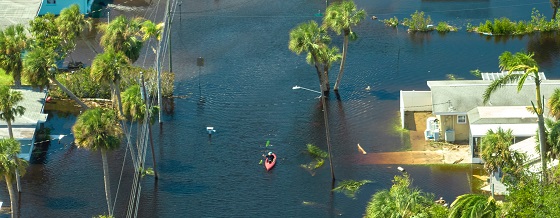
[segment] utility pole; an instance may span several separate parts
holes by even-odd
[[[146,113],[147,117],[146,122],[147,122],[151,148],[153,164],[154,175],[156,180],[158,179],[156,160],[155,156],[153,139],[151,125],[151,117],[153,116],[151,113],[152,111],[149,106],[147,100],[148,98],[145,87],[143,72],[140,72],[141,80],[141,85],[143,100],[146,107]]]
[[[172,54],[171,37],[172,19],[171,13],[171,9],[169,8],[168,9],[167,19],[168,27],[168,33],[167,37],[168,43],[169,64],[169,72],[171,73],[173,72],[172,67]],[[168,7],[170,7],[169,3],[168,6]]]
[[[160,127],[160,129],[163,122],[162,121],[162,101],[161,80],[161,67],[159,62],[161,50],[161,41],[159,44],[159,48],[157,52],[156,59],[156,66],[158,81],[157,80],[158,88],[158,101],[159,111],[158,111]],[[167,0],[166,5],[166,16],[168,16],[169,15],[170,1],[171,0]],[[163,32],[165,35],[169,24],[165,25],[164,24]],[[168,18],[165,18],[164,21],[168,21]]]

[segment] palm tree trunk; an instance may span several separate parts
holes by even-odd
[[[102,161],[103,165],[104,181],[106,196],[107,204],[108,206],[109,216],[112,216],[113,212],[112,208],[112,204],[110,188],[110,184],[108,168],[107,153],[105,150],[101,150]]]
[[[546,157],[546,139],[545,132],[544,117],[542,113],[538,115],[538,127],[539,135],[540,153],[541,157],[542,173],[542,181],[541,181],[543,185],[547,183],[547,174],[546,170],[549,168],[547,168]]]
[[[330,168],[331,174],[331,185],[334,186],[335,178],[334,170],[332,160],[332,155],[330,139],[330,134],[328,120],[328,112],[326,102],[326,98],[324,94],[322,94],[321,98],[323,109],[324,121],[325,125],[326,139],[328,151]]]
[[[53,76],[54,77],[49,78],[50,81],[54,83],[65,93],[73,100],[77,103],[84,109],[89,109],[89,107],[76,96],[69,90],[63,85]]]
[[[536,81],[537,109],[538,122],[539,140],[540,148],[542,176],[542,181],[541,181],[543,185],[547,183],[547,177],[546,172],[547,168],[546,159],[546,140],[544,120],[544,115],[543,117],[544,109],[542,103],[541,93],[540,86],[540,81]]]
[[[559,4],[560,6],[560,1],[558,0],[550,0],[552,9],[553,9],[553,13],[552,18],[554,20],[556,20],[556,17]]]
[[[315,62],[314,67],[315,65],[316,70],[320,83],[320,89],[322,92],[323,93],[328,93],[328,89],[325,87],[327,86],[324,81],[323,75],[318,64],[319,63],[317,58],[316,58],[314,54],[313,57]]]
[[[328,73],[330,72],[328,70],[329,66],[325,64],[324,66],[323,64],[323,75],[324,79],[323,77],[325,83],[324,84],[326,93],[328,93],[330,90],[329,77]]]
[[[9,138],[13,138],[12,139],[14,138],[13,133],[12,124],[10,119],[6,119],[6,121],[8,129],[9,134]]]
[[[123,115],[124,117],[124,113],[123,111],[121,98],[120,85],[120,81],[118,78],[115,82],[114,86],[115,90],[116,98],[118,106],[119,111],[122,117]]]
[[[12,179],[9,171],[5,175],[6,185],[9,193],[11,205],[11,210],[12,214],[11,216],[12,218],[17,217],[15,218],[19,217],[17,207],[17,202],[15,194],[13,188]]]
[[[341,62],[340,67],[339,74],[338,74],[336,82],[335,81],[334,91],[337,92],[339,88],[340,82],[344,72],[344,67],[347,54],[348,42],[348,35],[346,34],[345,33],[344,38],[343,48]]]

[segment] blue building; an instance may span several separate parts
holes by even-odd
[[[62,9],[66,8],[74,4],[78,5],[82,14],[88,14],[91,12],[91,8],[94,1],[95,0],[42,0],[41,6],[38,14],[39,16],[44,15],[48,13],[53,13],[51,14],[59,15]]]

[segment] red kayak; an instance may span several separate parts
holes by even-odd
[[[272,153],[273,158],[274,157],[271,163],[270,161],[269,163],[268,159],[265,159],[265,164],[264,164],[267,171],[268,171],[274,167],[276,162],[277,157],[275,153]]]

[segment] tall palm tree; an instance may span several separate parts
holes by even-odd
[[[4,85],[0,85],[0,120],[6,121],[10,138],[14,138],[12,127],[12,123],[15,119],[16,116],[20,116],[24,114],[26,109],[26,108],[17,104],[23,100],[23,96],[21,92],[17,91],[12,91],[9,87]]]
[[[504,130],[500,127],[494,132],[491,128],[481,140],[481,156],[484,161],[484,167],[493,178],[495,172],[499,169],[501,169],[509,176],[513,178],[517,178],[522,169],[523,159],[522,155],[518,152],[512,151],[509,147],[513,144],[514,140],[513,131],[510,129]]]
[[[480,194],[463,194],[465,195],[458,196],[456,200],[451,204],[449,218],[495,218],[500,217],[500,208],[496,201],[492,196],[488,197],[484,195]]]
[[[356,6],[352,0],[343,0],[345,1],[332,3],[329,7],[327,7],[325,15],[323,19],[323,26],[332,30],[338,34],[338,35],[343,34],[344,37],[342,53],[342,56],[339,73],[334,87],[334,91],[338,91],[341,79],[343,75],[345,62],[347,56],[347,52],[349,40],[353,40],[357,39],[357,34],[352,31],[352,26],[355,26],[361,22],[366,16],[365,10],[358,10]]]
[[[110,109],[94,108],[86,111],[79,115],[76,122],[72,128],[72,131],[75,137],[75,142],[78,147],[87,149],[93,151],[99,150],[101,153],[103,165],[104,182],[105,186],[106,197],[109,215],[113,215],[112,201],[111,199],[110,184],[107,157],[107,152],[119,148],[123,132],[119,124],[117,113],[113,110]]]
[[[104,49],[105,51],[110,50],[117,52],[122,52],[129,58],[131,62],[135,62],[139,57],[140,51],[143,45],[142,41],[143,37],[141,33],[143,25],[143,19],[139,17],[131,19],[126,18],[125,16],[121,15],[112,20],[110,23],[104,23],[99,26],[99,29],[103,34],[100,40],[100,44]]]
[[[328,81],[328,76],[323,75],[322,70],[324,69],[321,65],[320,57],[319,57],[321,49],[325,49],[328,45],[330,43],[331,39],[327,34],[325,29],[320,27],[314,20],[304,23],[300,24],[290,31],[290,38],[288,48],[293,52],[297,54],[307,53],[306,57],[307,63],[314,65],[319,79],[321,90],[324,92],[328,92],[329,88]]]
[[[534,81],[536,89],[536,105],[533,103],[533,109],[538,117],[538,127],[542,172],[542,181],[544,185],[547,180],[547,176],[546,172],[547,168],[546,159],[546,141],[542,99],[540,85],[542,80],[539,75],[539,66],[533,58],[534,54],[532,53],[518,52],[513,54],[508,51],[506,51],[499,56],[499,63],[500,69],[508,71],[508,73],[503,77],[493,81],[487,88],[483,95],[484,103],[486,103],[490,100],[491,94],[503,86],[510,83],[517,82],[517,89],[518,93],[522,89],[527,78],[530,78]],[[522,71],[522,73],[512,73],[515,71]]]
[[[116,106],[121,114],[123,114],[120,92],[120,85],[121,73],[128,69],[130,65],[129,60],[122,52],[116,52],[113,50],[108,50],[103,53],[97,55],[94,59],[92,63],[91,70],[90,74],[93,79],[98,82],[109,83],[111,88],[111,98],[114,106]]]
[[[18,210],[18,203],[17,198],[13,189],[13,180],[15,179],[16,171],[21,175],[25,174],[25,169],[27,165],[27,162],[18,158],[17,156],[20,152],[21,146],[17,140],[11,138],[9,139],[0,139],[0,175],[5,179],[10,199],[11,205],[10,203],[12,213],[11,217],[19,217]]]
[[[46,48],[36,47],[29,51],[25,57],[23,65],[24,66],[23,71],[24,75],[33,86],[44,87],[49,85],[49,82],[53,82],[64,92],[84,109],[90,108],[68,89],[56,79],[56,74],[57,70],[55,62],[56,62],[56,55],[54,51],[50,48]]]
[[[61,47],[64,52],[63,58],[75,48],[75,41],[77,37],[79,37],[86,27],[91,28],[91,19],[85,17],[85,15],[81,13],[77,4],[73,4],[68,7],[61,10],[60,15],[56,17],[55,22],[60,38],[62,42]]]
[[[22,55],[27,46],[27,36],[24,29],[23,25],[19,24],[20,25],[12,25],[3,30],[4,31],[0,30],[0,68],[4,70],[7,74],[11,73],[14,80],[14,85],[17,87],[21,86],[22,59]]]

